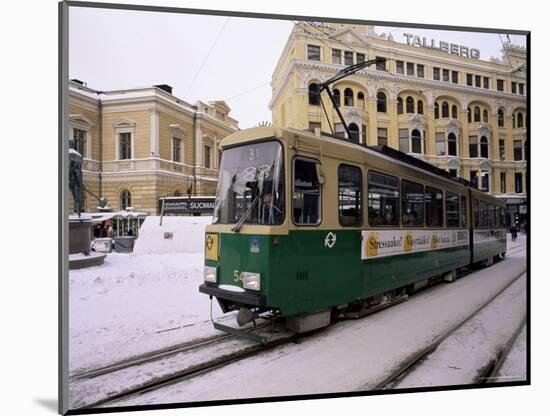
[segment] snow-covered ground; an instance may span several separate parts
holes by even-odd
[[[176,344],[191,338],[215,333],[210,324],[210,300],[198,292],[198,286],[202,283],[203,253],[183,254],[141,255],[110,253],[107,257],[103,266],[70,271],[69,314],[69,364],[71,373],[104,365],[142,353]],[[213,314],[218,317],[221,312],[216,302],[213,302]]]
[[[522,254],[511,256],[501,263],[475,273],[450,285],[440,285],[413,296],[409,301],[359,321],[343,322],[305,340],[302,344],[286,346],[255,358],[231,365],[197,379],[183,386],[177,385],[141,397],[138,404],[177,402],[231,398],[273,396],[372,389],[375,378],[385,374],[411,351],[416,351],[455,322],[474,310],[525,268],[525,258]],[[70,371],[74,373],[108,364],[143,353],[177,344],[192,339],[217,333],[210,324],[210,300],[197,290],[202,281],[203,247],[198,245],[196,252],[155,254],[108,254],[104,266],[70,271],[69,349]],[[520,236],[516,242],[507,244],[510,251],[525,244],[525,237]],[[215,301],[212,312],[215,318],[222,315]]]
[[[518,328],[523,325],[526,312],[526,276],[524,275],[503,292],[500,296],[483,309],[473,318],[455,332],[448,338],[414,370],[392,387],[401,388],[469,384],[488,380],[478,380],[480,370],[489,363],[513,336]],[[519,371],[514,374],[515,380],[526,380],[526,372]],[[503,376],[489,380],[492,382],[509,381],[507,377]],[[527,357],[523,355],[524,363]]]
[[[414,353],[422,350],[440,335],[467,317],[523,272],[526,266],[524,253],[518,253],[489,268],[478,271],[450,285],[441,284],[415,295],[408,301],[361,320],[342,322],[305,339],[298,345],[290,344],[192,379],[118,403],[116,405],[129,405],[253,398],[359,391],[369,390],[373,388],[395,370]],[[457,354],[485,356],[494,345],[485,345],[486,338],[477,333],[478,342],[474,351],[466,347],[461,350],[457,347],[451,351],[451,357]],[[518,295],[518,305],[510,313],[516,318],[515,311],[520,311],[525,299]],[[519,287],[513,286],[511,298],[521,292],[521,282]],[[490,315],[493,322],[498,321],[499,310]],[[452,384],[443,379],[439,379],[440,383],[446,385]],[[474,364],[478,364],[478,360],[472,359]]]

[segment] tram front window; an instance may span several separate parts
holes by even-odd
[[[284,219],[284,184],[283,149],[280,143],[276,141],[269,141],[260,143],[240,146],[224,150],[222,156],[217,194],[213,217],[213,223],[224,224],[232,224],[240,222],[244,224],[274,225],[281,224]]]

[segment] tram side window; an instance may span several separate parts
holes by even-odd
[[[489,209],[489,227],[494,228],[495,228],[497,224],[496,211],[496,207],[493,205],[491,205]]]
[[[371,171],[368,174],[368,210],[369,224],[373,226],[378,226],[399,225],[399,180],[395,177]]]
[[[486,202],[482,201],[480,201],[480,214],[481,212],[480,219],[480,225],[482,228],[487,227],[488,223],[488,207]]]
[[[427,226],[432,227],[439,227],[443,226],[443,193],[441,190],[433,188],[427,186],[425,196],[426,194],[426,212]]]
[[[320,185],[317,174],[316,166],[317,162],[300,159],[294,159],[294,166],[293,195],[293,219],[296,224],[318,224],[320,221]]]
[[[502,208],[501,206],[500,210],[501,226],[502,227],[506,227],[506,213],[505,208]]]
[[[339,221],[342,226],[360,226],[362,223],[362,172],[360,168],[354,166],[344,165],[340,165],[338,171],[338,182],[339,180],[338,193]]]
[[[479,200],[474,200],[474,214],[475,226],[477,229],[480,225],[480,213],[479,204]]]
[[[466,199],[464,196],[460,196],[460,225],[463,229],[467,226],[467,222],[466,203]]]
[[[402,223],[404,227],[424,226],[424,192],[423,185],[416,183],[403,180],[401,182],[402,219]]]
[[[459,227],[459,197],[457,194],[449,192],[445,192],[446,204],[446,227]]]

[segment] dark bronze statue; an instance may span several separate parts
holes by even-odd
[[[80,216],[82,209],[82,204],[81,206],[83,191],[84,193],[84,186],[82,178],[82,163],[83,157],[75,150],[71,148],[69,150],[69,187],[73,197],[74,205],[74,210],[80,218]]]

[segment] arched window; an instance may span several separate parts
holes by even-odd
[[[447,102],[445,100],[442,104],[442,118],[449,118],[449,106]]]
[[[487,123],[488,121],[488,112],[485,108],[483,111],[483,122]]]
[[[474,109],[474,122],[480,122],[481,120],[481,115],[480,108],[477,106],[475,106]]]
[[[333,92],[333,96],[338,106],[341,106],[341,97],[339,89],[334,89]]]
[[[435,103],[434,110],[434,118],[437,119],[439,118],[439,104],[437,103]]]
[[[418,129],[414,129],[411,134],[411,142],[412,153],[416,153],[421,154],[422,152],[422,143],[421,134]]]
[[[354,104],[354,97],[352,89],[348,88],[346,88],[344,92],[344,106],[353,106]]]
[[[471,123],[472,121],[471,107],[468,107],[468,122]]]
[[[498,112],[498,126],[500,127],[504,127],[504,115],[503,111],[499,109]]]
[[[407,113],[414,113],[414,100],[410,95],[406,100],[406,109]]]
[[[401,97],[398,97],[397,100],[397,113],[399,114],[403,114],[403,101]]]
[[[364,94],[361,92],[360,91],[357,95],[358,104],[357,102],[357,104],[359,108],[364,108]]]
[[[181,197],[182,195],[180,191],[179,190],[175,190],[177,191],[174,191],[174,197]]]
[[[456,105],[452,105],[452,118],[454,119],[458,119],[457,112],[457,107]]]
[[[451,156],[457,156],[457,140],[455,134],[451,132],[448,136],[448,155]]]
[[[516,128],[516,114],[513,114],[512,120],[513,124],[513,128]]]
[[[131,193],[127,190],[126,189],[122,191],[120,195],[120,206],[121,210],[124,210],[131,206]]]
[[[524,126],[523,119],[523,113],[519,112],[517,116],[517,126],[518,128],[522,128]]]
[[[377,95],[377,112],[387,113],[387,100],[386,96],[383,92],[379,92]]]
[[[486,137],[484,136],[482,136],[480,140],[480,157],[483,158],[488,158],[488,141]]]
[[[351,123],[348,127],[351,135],[350,140],[351,140],[358,143],[359,141],[359,128],[357,124],[353,123]]]
[[[419,99],[417,105],[417,113],[419,114],[423,114],[423,101]]]
[[[313,83],[309,85],[309,104],[317,106],[320,105],[320,100],[319,85],[315,83]]]

